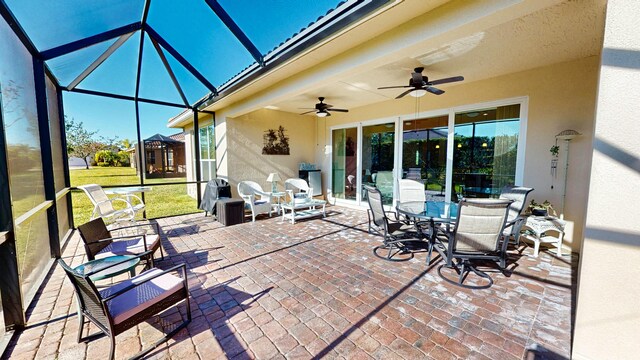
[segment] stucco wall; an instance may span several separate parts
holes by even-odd
[[[275,110],[262,109],[233,119],[225,118],[226,136],[226,146],[220,145],[218,149],[218,159],[225,158],[228,174],[228,180],[231,184],[233,194],[237,194],[236,188],[238,181],[249,180],[256,181],[266,190],[270,189],[271,184],[266,181],[270,172],[278,172],[282,180],[279,184],[279,188],[283,190],[283,180],[298,177],[298,166],[300,162],[314,162],[316,142],[316,124],[315,117],[299,115]],[[271,128],[277,130],[279,126],[283,126],[286,130],[285,134],[289,137],[290,155],[262,155],[264,132]],[[219,132],[218,125],[215,132]]]
[[[555,189],[551,189],[552,179],[550,172],[551,157],[549,149],[555,142],[555,135],[564,129],[574,129],[585,135],[571,141],[569,173],[565,217],[569,222],[565,243],[570,245],[573,251],[579,251],[586,206],[590,163],[599,57],[590,57],[574,61],[557,64],[480,81],[453,86],[442,86],[446,93],[440,96],[428,95],[420,98],[420,112],[519,97],[528,97],[528,122],[523,185],[532,187],[536,190],[530,196],[540,202],[547,199],[556,207],[560,207],[564,166],[562,159],[562,147],[557,177],[554,181]],[[316,149],[319,162],[324,169],[330,169],[331,154],[324,151],[324,146],[328,144],[331,136],[330,127],[335,125],[384,118],[392,118],[415,113],[415,99],[407,96],[398,100],[392,100],[361,108],[351,109],[349,113],[319,120],[319,127],[324,136],[317,136],[320,146]],[[324,172],[325,189],[328,182],[328,172]]]
[[[638,1],[633,0],[609,1],[607,12],[596,119],[595,135],[593,143],[593,167],[591,171],[591,183],[579,275],[574,340],[572,357],[576,359],[638,359],[640,355],[640,270],[640,223],[637,218],[640,195],[640,129],[638,122],[640,87],[640,32],[631,30],[637,28]]]

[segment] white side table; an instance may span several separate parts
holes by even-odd
[[[557,248],[557,255],[562,256],[562,244],[564,235],[565,221],[554,217],[546,216],[528,216],[522,229],[524,231],[521,236],[534,242],[534,257],[537,257],[539,252],[540,243],[553,243]],[[526,230],[530,230],[530,232],[524,232]]]
[[[278,215],[280,215],[281,210],[282,212],[281,205],[283,199],[284,201],[286,194],[285,192],[271,192],[270,194],[273,200],[273,198],[275,198],[277,202],[277,205],[275,205],[277,212]]]

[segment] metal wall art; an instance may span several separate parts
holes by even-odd
[[[262,151],[262,154],[269,155],[290,155],[289,137],[285,133],[286,130],[281,126],[279,126],[278,130],[268,129],[263,136],[264,144]]]

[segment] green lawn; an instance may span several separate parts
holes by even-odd
[[[153,190],[145,193],[146,214],[149,219],[153,218],[198,212],[196,200],[187,194],[187,185],[163,185],[161,186],[153,186]],[[70,170],[71,186],[76,186],[94,183],[104,186],[117,185],[139,185],[139,178],[136,174],[136,170],[128,167],[95,167],[88,169],[76,169]],[[87,196],[80,189],[72,192],[74,220],[76,227],[88,221],[93,210],[93,206]],[[150,179],[145,181],[146,185],[186,181],[186,178],[172,178],[168,179]]]

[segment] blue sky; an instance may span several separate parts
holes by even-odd
[[[152,0],[147,22],[215,86],[219,86],[253,62],[253,58],[206,4],[204,0]],[[43,1],[39,0],[5,0],[40,51],[44,50],[140,20],[143,1],[123,0],[98,1],[72,0]],[[258,48],[264,54],[339,4],[340,0],[317,0],[311,1],[289,0],[218,0],[220,4]],[[64,104],[66,116],[84,123],[89,130],[98,131],[102,136],[136,139],[134,103],[79,94],[65,93]],[[139,34],[134,34],[107,60],[78,86],[80,88],[129,95],[134,95]],[[140,93],[141,97],[178,103],[182,102],[148,37],[144,46]],[[110,45],[110,41],[49,61],[48,64],[63,86],[67,85]],[[167,120],[183,110],[177,108],[143,105],[141,113],[141,134],[144,139],[156,133],[171,134],[179,130],[166,128]],[[167,58],[191,104],[209,92],[199,82],[165,51]]]

